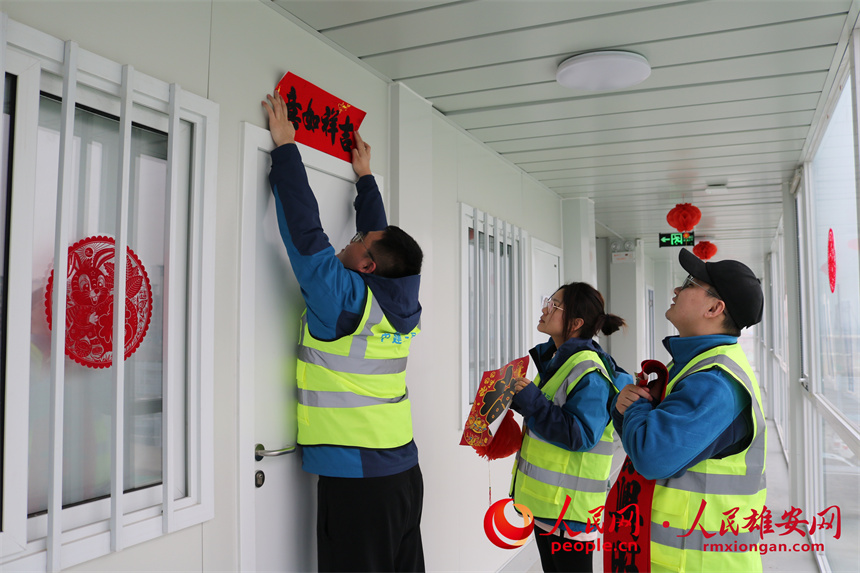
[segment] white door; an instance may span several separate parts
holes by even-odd
[[[529,329],[531,335],[532,347],[547,340],[547,336],[537,331],[537,327],[541,314],[541,299],[545,296],[551,296],[562,284],[562,276],[561,261],[562,251],[558,248],[532,237],[532,295],[529,304],[528,315],[532,320]],[[530,373],[534,366],[530,363]]]
[[[268,182],[272,141],[268,131],[250,124],[244,124],[243,139],[241,241],[240,251],[239,380],[239,439],[240,567],[242,571],[307,571],[316,569],[316,477],[302,472],[298,453],[293,452],[256,460],[255,448],[259,443],[267,450],[288,449],[296,443],[296,393],[295,368],[299,321],[304,305],[278,229],[273,195]],[[299,145],[309,180],[319,203],[323,227],[337,251],[345,245],[355,232],[353,201],[355,195],[354,174],[350,164],[307,147]],[[257,487],[259,471],[265,480]]]

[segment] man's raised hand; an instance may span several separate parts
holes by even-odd
[[[370,164],[371,148],[361,137],[357,130],[354,133],[354,146],[352,150],[352,165],[354,170],[358,177],[371,174]]]
[[[290,143],[295,143],[295,129],[292,123],[288,118],[288,113],[286,104],[278,92],[274,91],[271,95],[267,94],[268,103],[265,101],[261,102],[262,106],[267,110],[269,122],[269,128],[274,144],[278,146]]]

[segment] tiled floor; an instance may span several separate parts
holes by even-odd
[[[788,470],[777,433],[772,422],[768,421],[768,439],[767,475],[768,483],[767,505],[775,510],[781,508],[786,509],[790,507],[788,499]],[[814,555],[810,552],[803,553],[774,551],[762,556],[763,567],[764,571],[774,571],[790,573],[818,573],[819,570]],[[542,571],[537,550],[532,540],[522,548],[501,571],[501,573],[528,572],[538,573]],[[595,553],[595,571],[602,571],[603,551]]]

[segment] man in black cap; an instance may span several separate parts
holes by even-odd
[[[759,280],[747,266],[737,261],[704,262],[685,249],[680,250],[679,263],[689,274],[683,285],[674,289],[673,303],[665,314],[680,334],[663,340],[672,357],[666,389],[646,388],[632,384],[624,387],[611,406],[613,422],[634,469],[647,480],[655,480],[649,516],[644,516],[646,525],[650,519],[650,558],[652,571],[761,571],[761,556],[756,550],[738,551],[737,546],[748,547],[761,541],[761,517],[765,501],[765,474],[766,430],[758,382],[737,340],[741,329],[757,324],[762,319],[763,295]],[[735,547],[734,551],[720,550],[728,546]]]

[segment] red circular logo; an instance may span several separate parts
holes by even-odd
[[[68,253],[66,324],[66,354],[81,365],[94,368],[105,368],[111,366],[113,353],[113,336],[115,256],[115,242],[113,238],[102,236],[94,236],[81,240],[70,247]],[[152,293],[147,273],[136,254],[129,248],[126,263],[125,320],[125,360],[135,352],[146,335],[152,314]],[[54,274],[52,269],[46,288],[45,305],[49,329],[52,324],[52,290]]]
[[[534,518],[532,512],[525,505],[513,503],[512,498],[506,498],[492,504],[486,513],[484,519],[484,529],[489,540],[495,545],[504,549],[514,549],[524,544],[531,534],[534,527]],[[505,508],[510,501],[522,514],[524,527],[517,527],[510,523],[504,513]],[[501,535],[514,542],[512,543],[502,540]]]

